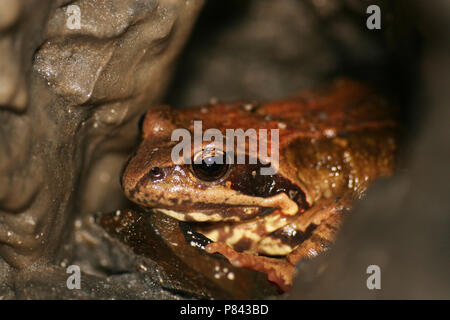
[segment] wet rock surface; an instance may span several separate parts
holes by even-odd
[[[2,283],[9,298],[8,288],[16,288],[12,296],[37,298],[56,297],[53,291],[64,285],[57,276],[62,269],[54,268],[60,261],[60,256],[69,259],[74,254],[66,250],[74,240],[74,220],[102,209],[121,207],[124,201],[120,191],[119,178],[120,169],[136,141],[140,116],[146,109],[160,100],[168,83],[177,56],[187,39],[203,1],[114,0],[40,1],[1,1],[0,28],[0,180],[0,253],[2,260]],[[69,28],[67,22],[73,13],[69,6],[77,6],[79,13],[79,28]],[[30,279],[33,289],[19,283],[23,279]],[[99,294],[90,296],[108,298],[109,294]],[[49,274],[55,274],[53,285]]]
[[[22,299],[49,299],[249,299],[275,296],[279,293],[273,284],[269,283],[265,274],[234,267],[220,255],[209,255],[200,248],[202,241],[196,239],[189,227],[161,214],[145,213],[138,210],[119,210],[111,213],[99,214],[75,222],[75,241],[64,249],[71,252],[70,260],[65,256],[55,265],[41,266],[37,264],[13,274],[14,291],[7,286],[0,288],[0,296],[4,299],[13,298]],[[67,286],[68,277],[72,274],[66,272],[68,265],[80,266],[81,272],[81,288],[69,290]]]
[[[195,235],[190,227],[171,218],[157,213],[144,213],[136,211],[126,210],[98,217],[98,223],[113,237],[118,239],[140,257],[138,267],[142,273],[152,274],[152,278],[159,280],[161,286],[171,292],[176,292],[180,295],[186,297],[224,299],[241,299],[262,298],[277,294],[275,287],[269,283],[265,274],[234,267],[220,255],[211,255],[203,251],[205,239],[199,239],[202,235]]]

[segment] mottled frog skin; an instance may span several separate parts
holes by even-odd
[[[144,119],[140,146],[125,167],[121,182],[126,196],[138,205],[169,215],[181,221],[191,221],[195,230],[213,241],[205,250],[210,253],[219,252],[234,265],[265,272],[284,291],[291,286],[295,263],[304,258],[313,257],[328,247],[334,240],[339,227],[354,201],[360,198],[374,178],[392,175],[394,165],[396,124],[392,119],[392,108],[368,86],[349,80],[340,79],[321,89],[304,91],[290,99],[258,104],[237,102],[231,103],[216,103],[188,109],[176,110],[163,106],[149,110]],[[203,130],[216,127],[225,135],[225,129],[279,129],[279,168],[275,175],[261,175],[258,169],[262,164],[238,164],[209,167],[204,163],[197,165],[172,163],[171,150],[178,143],[170,140],[174,129],[185,128],[193,132],[193,120],[203,120]],[[202,147],[207,149],[209,142],[204,142]],[[192,158],[198,152],[192,148]]]

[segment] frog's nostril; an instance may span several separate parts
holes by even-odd
[[[154,167],[150,169],[149,174],[150,179],[154,181],[156,180],[160,180],[160,179],[164,178],[164,172],[161,168],[157,167]]]

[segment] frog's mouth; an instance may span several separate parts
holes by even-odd
[[[174,206],[153,208],[154,211],[160,212],[181,221],[194,222],[217,222],[224,221],[237,222],[251,219],[260,216],[264,216],[278,209],[283,215],[290,216],[297,214],[299,211],[299,205],[285,193],[279,193],[268,198],[246,196],[242,197],[238,203],[232,204],[213,204],[209,203],[201,204],[197,202],[194,206]]]
[[[226,221],[235,222],[242,221],[269,214],[276,209],[271,207],[228,206],[223,206],[223,205],[216,208],[191,210],[186,210],[186,211],[163,208],[153,208],[153,210],[164,214],[181,221],[192,222],[215,222]]]

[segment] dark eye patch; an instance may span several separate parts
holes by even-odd
[[[269,197],[281,193],[285,193],[301,207],[304,208],[308,207],[308,206],[304,192],[296,185],[284,177],[278,174],[272,175],[260,175],[260,168],[269,166],[259,163],[257,164],[240,164],[234,165],[233,169],[226,181],[231,181],[231,188],[244,194],[252,196],[263,197]]]

